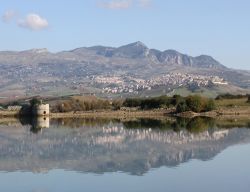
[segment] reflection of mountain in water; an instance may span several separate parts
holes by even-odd
[[[67,128],[67,125],[63,126],[56,122],[52,122],[50,129],[44,129],[41,133],[35,134],[29,132],[30,126],[15,127],[3,126],[0,127],[0,171],[26,171],[39,172],[54,169],[63,169],[89,173],[101,173],[119,171],[140,175],[146,172],[151,168],[157,168],[163,166],[177,166],[192,159],[209,160],[228,147],[236,144],[250,142],[250,130],[245,128],[237,129],[220,129],[208,127],[199,132],[192,132],[188,129],[179,129],[177,132],[172,129],[165,129],[165,130],[149,128],[140,129],[126,128],[123,123],[115,122],[104,122],[92,125],[85,122],[78,128]]]

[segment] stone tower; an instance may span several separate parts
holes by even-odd
[[[50,112],[49,104],[38,104],[34,106],[33,109],[33,115],[38,116],[49,116]]]

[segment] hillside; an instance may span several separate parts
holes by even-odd
[[[249,92],[250,86],[250,72],[248,71],[230,69],[220,63],[210,56],[204,55],[194,57],[183,54],[173,50],[160,51],[155,49],[150,49],[141,42],[135,42],[118,48],[101,46],[87,47],[78,48],[73,50],[54,53],[49,52],[47,49],[35,49],[18,52],[10,51],[4,51],[0,52],[0,77],[1,83],[0,88],[0,98],[11,97],[22,97],[36,95],[54,96],[72,94],[94,93],[102,96],[141,95],[145,93],[170,94],[177,89],[186,88],[192,92],[202,88],[211,89],[215,90],[222,85],[226,85],[230,91],[235,92],[239,90],[243,93]],[[160,93],[156,92],[160,89]]]

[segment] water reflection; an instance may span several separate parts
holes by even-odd
[[[70,170],[87,173],[98,173],[115,172],[120,171],[136,175],[141,175],[153,168],[157,168],[163,166],[173,167],[193,159],[206,160],[210,160],[226,148],[233,145],[245,143],[250,143],[250,130],[246,127],[250,122],[242,121],[217,121],[213,119],[200,117],[192,119],[175,119],[171,118],[158,120],[154,119],[117,120],[99,119],[26,119],[20,119],[20,124],[7,125],[3,123],[0,126],[0,171],[5,171],[9,172],[16,171],[41,172],[57,169]],[[223,129],[223,125],[228,125]],[[231,126],[229,130],[229,123]]]
[[[30,132],[34,133],[38,133],[42,131],[42,129],[45,129],[50,127],[50,118],[48,117],[36,117],[32,118],[25,116],[19,118],[20,123],[25,126],[26,125],[30,125],[31,129],[30,127]]]

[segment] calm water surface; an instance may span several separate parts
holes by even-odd
[[[1,121],[0,128],[0,191],[22,192],[89,191],[105,191],[109,192],[116,191],[134,191],[138,192],[159,191],[183,191],[198,192],[202,191],[235,192],[250,192],[250,131],[248,122],[218,122],[211,119],[197,118],[192,120],[180,119],[174,119],[154,120],[144,119],[129,121],[86,119],[63,119],[57,120],[39,119],[34,120],[26,119]]]

